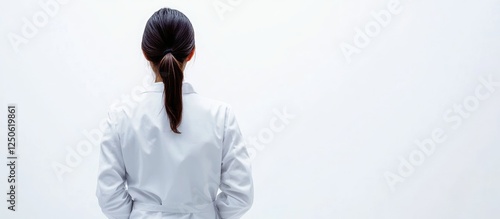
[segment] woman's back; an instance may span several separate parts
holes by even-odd
[[[191,86],[185,83],[183,87],[183,102],[184,106],[183,121],[179,128],[182,134],[180,135],[171,132],[166,115],[163,110],[162,98],[163,84],[155,83],[151,90],[143,94],[144,101],[134,109],[124,114],[124,121],[120,131],[123,133],[122,142],[124,163],[128,173],[127,179],[129,192],[137,202],[164,203],[171,203],[201,204],[210,202],[215,199],[220,179],[220,173],[222,138],[224,130],[224,121],[226,106],[202,97],[192,91]]]

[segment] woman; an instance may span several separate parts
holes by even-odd
[[[141,94],[142,101],[133,108],[110,111],[108,121],[108,129],[104,132],[101,144],[97,189],[96,194],[103,213],[109,218],[180,218],[193,219],[240,218],[251,207],[253,200],[253,185],[250,162],[234,113],[228,105],[198,95],[190,84],[183,82],[183,71],[186,64],[193,56],[195,49],[194,30],[188,18],[182,13],[173,9],[163,8],[153,14],[147,23],[143,34],[142,47],[145,58],[149,61],[156,76],[156,81]]]

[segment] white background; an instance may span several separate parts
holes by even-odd
[[[18,108],[18,211],[12,214],[4,203],[0,205],[0,218],[103,218],[95,196],[98,149],[97,145],[59,180],[53,166],[56,162],[65,166],[67,154],[88,138],[84,133],[97,129],[113,104],[123,104],[122,96],[129,96],[151,73],[139,49],[144,25],[153,12],[166,6],[181,10],[191,19],[196,32],[197,54],[186,70],[186,81],[191,82],[198,93],[230,103],[235,108],[242,131],[247,139],[257,138],[262,147],[247,145],[254,152],[253,169],[255,185],[255,203],[245,218],[500,218],[500,87],[496,86],[487,98],[478,101],[466,117],[459,117],[462,123],[446,121],[443,116],[457,104],[473,103],[476,88],[481,86],[480,77],[500,82],[500,0],[458,1],[400,0],[398,14],[393,14],[385,27],[380,27],[380,32],[369,38],[370,42],[347,60],[341,49],[343,43],[353,45],[357,32],[377,20],[371,15],[387,9],[391,0],[310,1],[302,0],[219,0],[232,9],[219,14],[213,5],[216,0],[153,1],[125,0],[66,0],[46,23],[36,26],[37,32],[18,47],[8,39],[14,34],[23,37],[22,28],[43,10],[37,0],[4,1],[0,10],[0,130],[1,136],[0,198],[5,204],[7,186],[6,150],[7,104],[16,103]],[[403,159],[408,160],[412,153],[421,153],[414,140],[430,139],[434,130],[442,130],[447,139],[437,145],[434,152],[421,158],[419,165],[413,165],[413,172],[391,188],[384,175],[389,172],[397,174]],[[270,123],[283,109],[295,117],[269,137]]]

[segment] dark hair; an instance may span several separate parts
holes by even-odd
[[[170,122],[171,131],[180,134],[178,128],[182,118],[182,111],[183,107],[182,100],[182,95],[183,71],[186,60],[195,47],[194,32],[192,25],[187,17],[181,12],[177,10],[168,8],[162,8],[154,13],[149,19],[145,28],[142,41],[142,50],[147,60],[151,62],[154,72],[160,75],[164,84],[164,106]]]

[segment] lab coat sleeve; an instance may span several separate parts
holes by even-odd
[[[226,107],[226,111],[225,128],[223,140],[223,144],[221,170],[221,179],[220,188],[221,192],[219,193],[215,202],[219,212],[219,216],[223,219],[235,219],[239,218],[250,209],[253,202],[253,197],[254,193],[253,182],[251,171],[250,159],[236,119],[230,107]]]
[[[108,112],[107,127],[103,133],[100,148],[99,162],[98,177],[96,193],[97,198],[102,211],[109,219],[128,219],[131,212],[133,202],[128,192],[125,187],[126,179],[126,173],[118,134],[116,129],[117,121],[116,113],[112,111]]]

